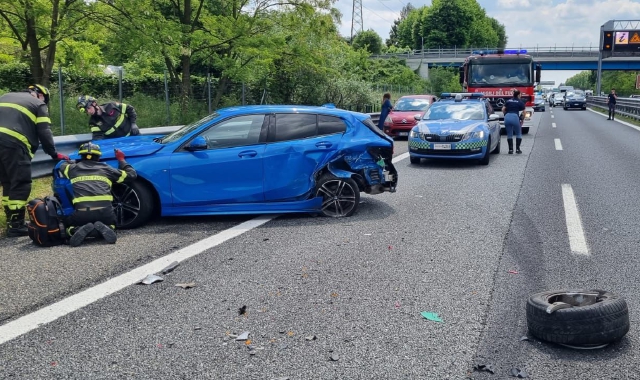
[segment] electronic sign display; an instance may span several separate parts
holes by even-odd
[[[614,40],[613,49],[614,52],[633,52],[640,53],[640,30],[632,30],[628,31],[616,31]]]

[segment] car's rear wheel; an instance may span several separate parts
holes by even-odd
[[[114,184],[112,188],[113,201],[113,205],[116,216],[116,227],[119,229],[129,229],[138,227],[144,224],[151,218],[153,211],[153,204],[154,198],[152,193],[146,184],[141,181],[135,181],[131,183]]]
[[[339,178],[329,174],[325,174],[319,180],[316,187],[316,196],[321,196],[323,200],[321,210],[321,215],[329,217],[347,217],[352,215],[356,210],[359,204],[360,198],[360,191],[356,182],[350,178]]]
[[[413,164],[420,164],[421,160],[421,158],[419,157],[415,157],[410,155],[409,157],[410,159],[410,163]]]

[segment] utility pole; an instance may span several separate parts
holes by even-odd
[[[363,31],[362,3],[362,0],[353,0],[352,21],[350,41],[353,42],[354,35],[358,33]]]

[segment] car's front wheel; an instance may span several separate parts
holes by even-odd
[[[421,158],[419,157],[415,157],[410,155],[409,157],[410,159],[410,163],[413,164],[420,164],[421,160]]]
[[[113,205],[116,216],[116,227],[119,229],[129,229],[138,227],[144,224],[151,218],[153,211],[153,194],[146,184],[140,181],[135,181],[128,183],[114,184],[112,188],[113,201]]]
[[[359,204],[360,198],[360,191],[356,182],[350,178],[339,178],[329,174],[324,174],[318,181],[316,188],[316,196],[322,197],[321,215],[331,217],[347,217],[352,215],[356,210]]]

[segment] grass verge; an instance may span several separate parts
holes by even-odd
[[[34,179],[32,182],[32,190],[30,195],[29,200],[36,198],[41,198],[48,195],[52,195],[52,177],[46,177],[44,178]],[[6,232],[6,216],[3,209],[0,215],[0,238],[5,238]],[[0,192],[2,188],[0,185]]]
[[[615,117],[620,120],[630,123],[637,126],[640,126],[640,121],[635,119],[624,116],[625,115],[616,114]],[[608,110],[600,107],[594,106],[589,106],[592,110],[596,111],[606,116],[608,115]]]

